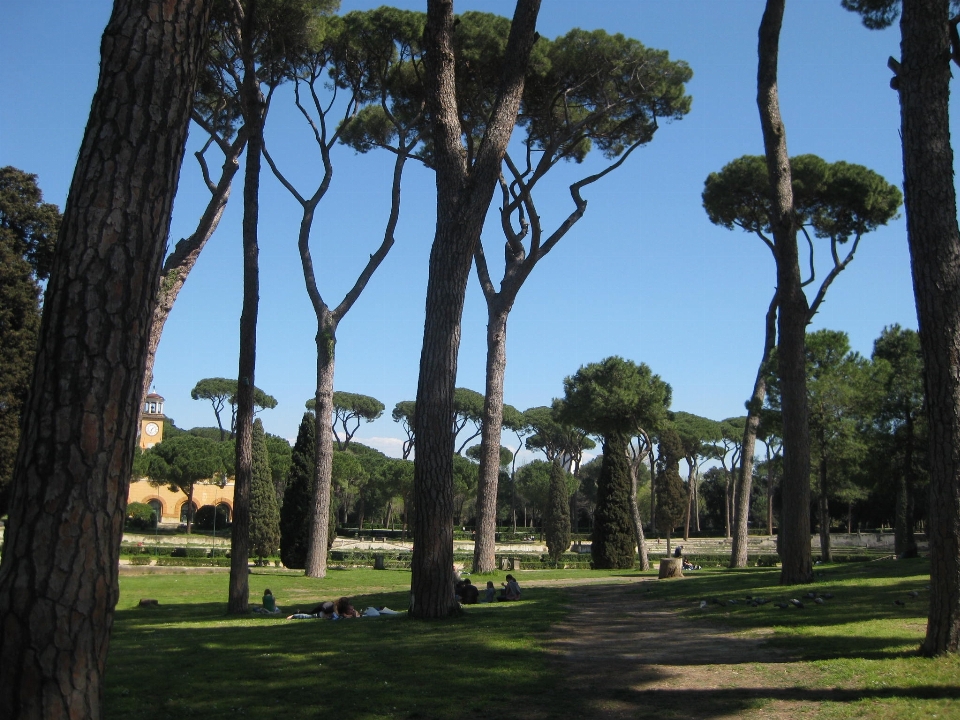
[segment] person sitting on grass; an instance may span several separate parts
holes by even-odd
[[[495,602],[496,598],[496,592],[495,587],[492,581],[487,581],[484,599],[482,602],[489,603]]]
[[[268,613],[274,614],[280,612],[280,609],[277,607],[275,599],[269,588],[264,591],[262,599],[262,611]]]
[[[479,596],[479,591],[477,587],[473,585],[469,579],[465,579],[464,584],[460,591],[460,599],[463,604],[477,604]]]
[[[336,604],[336,613],[341,618],[357,618],[361,617],[360,613],[353,607],[348,597],[341,597]]]
[[[515,601],[520,599],[521,595],[521,589],[515,578],[510,573],[506,577],[506,583],[502,583],[503,589],[498,599],[500,601]]]

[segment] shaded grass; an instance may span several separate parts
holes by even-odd
[[[740,683],[725,689],[644,690],[642,682],[598,698],[572,698],[548,653],[545,632],[571,612],[571,590],[561,582],[630,582],[641,572],[555,570],[514,572],[526,592],[524,602],[471,606],[458,618],[422,623],[401,617],[342,621],[290,621],[274,616],[226,616],[227,574],[221,571],[124,572],[108,664],[105,705],[107,718],[233,717],[370,719],[454,718],[469,714],[536,717],[589,717],[592,709],[625,702],[642,708],[637,717],[720,717],[747,712],[766,717],[794,717],[797,706],[808,706],[812,718],[960,718],[960,663],[956,657],[931,660],[914,655],[926,627],[928,566],[925,560],[819,566],[816,584],[781,589],[777,569],[697,572],[680,581],[638,583],[630,589],[638,601],[675,606],[693,632],[721,627],[746,636],[762,633],[783,653],[784,662],[746,664]],[[409,571],[333,570],[321,581],[283,570],[253,569],[250,580],[252,606],[269,586],[285,614],[346,594],[358,608],[386,605],[402,611],[408,603]],[[777,600],[800,597],[805,609],[746,606],[746,595]],[[835,595],[819,606],[802,596],[809,591]],[[159,600],[159,608],[136,607],[142,596]],[[481,587],[490,578],[498,587],[503,573],[475,578]],[[639,675],[660,676],[658,666],[647,666]],[[700,610],[700,599],[723,601]],[[696,657],[677,660],[696,665]]]

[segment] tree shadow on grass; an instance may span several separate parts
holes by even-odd
[[[564,613],[557,593],[538,601],[470,607],[459,617],[433,622],[417,622],[401,616],[344,620],[286,620],[277,615],[226,616],[222,603],[201,603],[125,609],[117,612],[117,627],[107,663],[106,718],[231,718],[241,715],[290,720],[298,718],[459,718],[466,714],[512,716],[511,706],[519,699],[540,699],[548,707],[558,681],[546,672],[548,664],[540,645],[531,639]],[[353,596],[355,606],[394,604],[407,597],[405,592]]]
[[[749,687],[694,689],[683,690],[626,688],[584,694],[568,703],[568,715],[558,714],[552,717],[627,717],[637,720],[683,718],[687,720],[708,720],[738,716],[749,710],[759,710],[773,702],[802,703],[810,706],[820,703],[850,703],[898,699],[909,700],[936,700],[955,701],[960,699],[960,688],[939,686],[920,686],[916,687],[857,688],[853,689],[796,687],[782,688]]]

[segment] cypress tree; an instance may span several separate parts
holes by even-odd
[[[61,218],[59,211],[55,205],[43,202],[36,176],[9,166],[0,168],[0,516],[7,515],[9,495],[20,434],[21,412],[28,394],[40,323],[41,288],[38,281],[46,279],[49,275],[53,249]]]
[[[309,519],[313,504],[313,489],[315,470],[316,421],[312,413],[305,413],[300,425],[296,442],[293,449],[283,502],[280,513],[280,556],[284,566],[293,569],[304,569],[308,544]]]
[[[548,502],[544,520],[546,541],[550,557],[556,562],[570,546],[571,538],[569,507],[569,497],[567,483],[567,474],[559,462],[554,461],[551,465],[551,469]]]
[[[250,506],[250,526],[249,535],[251,554],[258,558],[258,564],[263,564],[266,557],[272,554],[278,549],[280,542],[279,515],[266,442],[262,423],[258,418],[254,423],[252,435],[252,476]]]
[[[604,438],[602,463],[597,489],[597,502],[594,518],[594,526],[591,553],[594,567],[598,569],[625,569],[634,567],[635,555],[635,540],[629,502],[631,487],[630,471],[627,455],[627,438],[619,433],[611,433]]]

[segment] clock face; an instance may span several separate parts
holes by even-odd
[[[145,427],[145,431],[148,436],[155,436],[159,431],[159,426],[153,422],[148,422]]]

